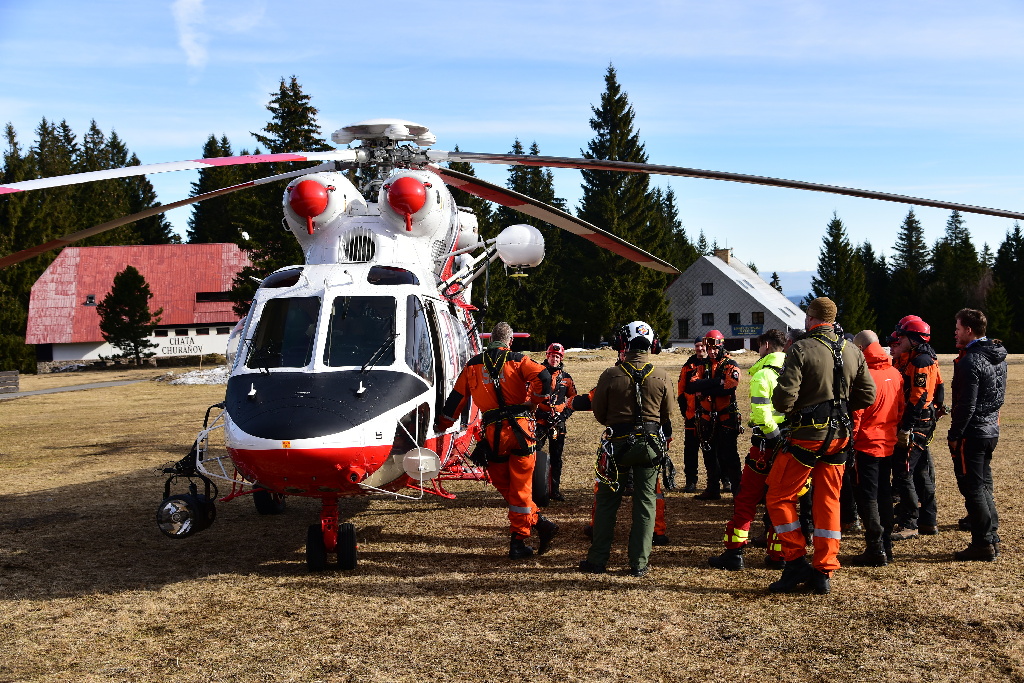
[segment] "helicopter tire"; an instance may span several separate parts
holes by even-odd
[[[261,515],[277,515],[285,512],[286,506],[286,500],[284,495],[279,493],[275,493],[265,490],[257,490],[252,493],[252,497],[257,513]]]
[[[343,570],[352,570],[356,568],[358,557],[358,546],[355,529],[353,523],[343,523],[339,525],[337,544],[338,564],[338,569]]]
[[[308,527],[306,549],[306,558],[308,569],[313,572],[317,572],[324,571],[327,567],[327,554],[322,529],[320,524],[313,524]]]
[[[550,501],[551,483],[551,474],[550,459],[548,453],[541,449],[537,449],[532,486],[532,495],[534,503],[540,507],[547,507]]]

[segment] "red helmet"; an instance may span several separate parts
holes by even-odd
[[[555,355],[564,356],[565,352],[564,346],[559,343],[553,343],[548,346],[546,351],[546,355]]]
[[[724,345],[724,335],[715,328],[704,335],[703,340],[706,346],[714,348]]]
[[[915,316],[905,322],[901,321],[901,325],[897,332],[897,335],[905,335],[912,334],[923,342],[926,343],[930,341],[930,326],[920,318]]]

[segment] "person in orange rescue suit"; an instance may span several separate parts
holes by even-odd
[[[699,370],[698,368],[707,362],[707,354],[703,338],[696,338],[694,342],[694,353],[686,361],[680,371],[677,389],[677,399],[680,410],[684,418],[684,426],[683,467],[685,483],[682,493],[695,493],[697,489],[700,446],[700,442],[696,428],[696,395],[684,392],[686,386]]]
[[[598,454],[597,474],[600,478],[591,545],[586,558],[578,564],[580,573],[604,573],[609,559],[618,509],[621,504],[627,479],[632,478],[632,522],[628,545],[629,574],[640,578],[648,573],[655,517],[656,483],[667,455],[667,440],[671,438],[672,383],[668,373],[648,362],[648,352],[659,353],[660,345],[651,327],[643,321],[634,321],[620,328],[615,344],[621,359],[602,373],[594,389],[591,401],[594,417],[607,427]]]
[[[786,565],[779,580],[767,587],[772,593],[791,593],[807,583],[817,595],[830,592],[830,574],[840,566],[837,557],[841,539],[839,498],[852,427],[849,412],[870,406],[875,400],[876,389],[862,354],[856,346],[837,336],[833,327],[837,310],[833,301],[827,297],[818,297],[809,304],[805,313],[807,334],[787,351],[772,403],[776,411],[785,415],[790,437],[777,456],[768,478],[767,508],[781,542]],[[812,500],[814,556],[813,565],[807,561],[805,539],[797,512],[797,498],[810,473],[813,479]]]
[[[698,366],[700,370],[684,385],[684,392],[696,396],[696,428],[703,453],[707,477],[707,488],[695,499],[706,500],[717,500],[721,498],[721,482],[728,482],[730,491],[736,492],[740,484],[741,471],[737,442],[741,427],[736,395],[740,374],[738,366],[724,349],[724,336],[717,330],[712,330],[703,337],[710,363]]]
[[[896,527],[892,535],[893,540],[908,540],[921,534],[930,535],[938,534],[935,492],[935,469],[929,446],[939,417],[944,415],[944,386],[935,352],[930,345],[930,326],[919,317],[911,315],[901,319],[894,331],[890,349],[896,368],[903,374],[904,410],[898,433],[898,441],[893,454],[893,488],[900,500],[896,510]]]
[[[891,479],[894,447],[897,439],[897,431],[904,409],[903,376],[893,365],[891,359],[879,342],[877,334],[870,330],[863,330],[854,337],[854,342],[863,353],[876,388],[876,397],[873,404],[853,413],[854,446],[853,489],[859,513],[864,525],[866,551],[850,560],[854,565],[882,567],[892,561],[892,545],[893,508]]]
[[[781,428],[785,417],[772,408],[771,397],[782,369],[786,336],[778,329],[770,329],[756,339],[760,358],[749,370],[751,411],[748,424],[753,430],[750,449],[743,469],[739,490],[734,492],[734,513],[725,530],[725,550],[721,555],[708,558],[709,565],[717,569],[744,570],[743,552],[748,542],[749,528],[755,517],[757,506],[764,498],[767,488],[766,481],[777,451],[782,442]],[[767,553],[766,566],[780,570],[784,565],[780,543],[773,529],[768,525],[766,536]]]
[[[566,422],[572,413],[571,402],[577,393],[573,379],[565,369],[563,363],[565,351],[563,344],[553,343],[548,346],[543,366],[551,373],[553,390],[550,396],[539,405],[536,415],[538,439],[543,439],[542,434],[547,433],[547,450],[550,459],[551,473],[551,484],[550,499],[561,502],[565,500],[560,488],[561,475],[563,467],[563,455],[566,433]]]
[[[533,548],[524,542],[531,534],[531,528],[536,526],[539,538],[538,555],[546,551],[558,529],[557,525],[540,514],[532,498],[532,481],[535,462],[535,410],[551,391],[551,374],[545,367],[520,353],[510,351],[513,332],[508,323],[500,322],[493,328],[490,343],[484,352],[471,358],[461,372],[436,421],[437,431],[444,431],[452,426],[471,397],[483,413],[483,436],[476,448],[485,452],[490,480],[507,502],[511,536],[509,554],[510,559],[520,559],[535,554]]]

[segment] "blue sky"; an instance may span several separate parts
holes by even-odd
[[[296,75],[317,106],[324,135],[346,124],[374,117],[402,118],[429,126],[438,137],[436,148],[507,152],[516,137],[550,155],[577,156],[590,138],[590,105],[599,101],[606,67],[613,63],[636,111],[636,123],[652,162],[805,180],[1022,211],[1024,180],[1024,5],[1018,1],[975,3],[928,1],[839,3],[800,1],[638,2],[572,1],[358,3],[345,0],[274,3],[251,0],[148,2],[41,0],[0,0],[0,123],[12,122],[26,146],[41,118],[64,119],[80,134],[93,118],[106,133],[114,128],[144,163],[197,158],[208,134],[226,134],[237,149],[256,145],[250,135],[267,123],[266,103],[281,77]],[[678,193],[682,221],[693,237],[701,230],[765,273],[814,270],[826,222],[837,212],[855,243],[867,240],[888,255],[907,209],[904,205],[712,181],[659,178]],[[998,245],[1012,220],[967,215],[976,244]],[[165,203],[188,195],[192,172],[149,176]],[[579,172],[556,170],[556,190],[572,204],[579,199]],[[919,208],[929,242],[941,236],[948,211]],[[480,176],[504,183],[506,167],[477,167]],[[805,291],[806,275],[792,275],[786,293]],[[184,231],[189,209],[168,213],[177,230]]]

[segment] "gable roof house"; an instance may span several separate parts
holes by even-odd
[[[674,281],[665,291],[674,325],[669,340],[675,345],[690,345],[695,338],[702,337],[713,328],[719,330],[726,337],[726,348],[733,350],[753,347],[755,338],[766,330],[774,328],[785,332],[793,328],[803,328],[804,314],[800,308],[766,282],[756,273],[731,255],[731,249],[716,250],[715,256],[702,256]]]
[[[65,248],[32,286],[25,343],[36,345],[37,362],[91,360],[120,353],[102,339],[96,306],[110,290],[115,275],[129,265],[134,266],[148,282],[151,291],[150,310],[164,309],[150,340],[158,345],[156,356],[195,355],[225,352],[229,334],[239,318],[233,311],[229,295],[234,276],[251,261],[234,243],[219,244],[178,244]]]

